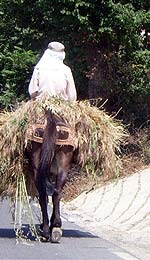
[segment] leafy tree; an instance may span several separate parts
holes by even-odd
[[[66,61],[72,68],[78,90],[79,98],[96,97],[101,97],[108,100],[106,107],[112,111],[116,111],[122,107],[120,115],[124,118],[138,118],[138,120],[147,120],[149,116],[149,66],[150,54],[149,49],[150,43],[148,34],[150,26],[149,0],[89,0],[85,1],[81,0],[35,0],[31,1],[27,0],[1,0],[0,5],[0,11],[2,18],[0,24],[1,35],[0,44],[0,66],[1,72],[0,79],[1,107],[11,103],[18,98],[27,96],[27,88],[34,64],[47,46],[48,42],[55,40],[60,41],[65,44],[67,51]],[[144,38],[141,35],[141,30],[145,30]],[[141,113],[136,108],[143,108]]]

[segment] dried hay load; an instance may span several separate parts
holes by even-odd
[[[69,102],[55,98],[47,97],[42,97],[44,98],[36,101],[30,101],[23,103],[13,112],[4,112],[0,114],[0,194],[4,193],[13,194],[13,192],[16,188],[17,180],[23,173],[24,161],[24,152],[25,148],[29,142],[27,132],[29,125],[37,123],[45,123],[45,109],[50,109],[55,113],[62,117],[67,121],[68,121],[72,128],[76,129],[76,134],[78,142],[79,151],[78,156],[80,162],[81,168],[91,173],[102,174],[112,176],[117,175],[121,165],[121,161],[119,156],[120,152],[120,145],[126,135],[126,132],[121,122],[108,115],[106,112],[95,107],[91,107],[87,101]]]

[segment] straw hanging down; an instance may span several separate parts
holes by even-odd
[[[38,236],[36,228],[32,211],[30,204],[28,195],[27,193],[25,180],[24,175],[22,175],[18,177],[17,182],[16,194],[15,201],[15,215],[14,226],[14,230],[16,234],[16,238],[19,239],[27,238],[29,235],[30,232],[32,236],[39,240],[40,240],[39,236]],[[22,219],[25,214],[26,216],[26,221],[30,224],[30,228],[28,233],[25,236],[22,228],[23,221]]]

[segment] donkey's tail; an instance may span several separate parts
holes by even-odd
[[[39,173],[45,176],[45,177],[49,175],[48,174],[50,170],[50,166],[52,162],[55,153],[56,141],[56,133],[57,133],[56,129],[56,125],[55,118],[51,110],[48,110],[47,112],[46,110],[47,124],[44,132],[43,141],[41,152],[41,158],[39,168]]]

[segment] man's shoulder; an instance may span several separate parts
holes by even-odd
[[[63,63],[63,67],[65,71],[70,73],[71,71],[70,67]]]
[[[39,67],[37,65],[34,67],[34,71],[39,71]]]

